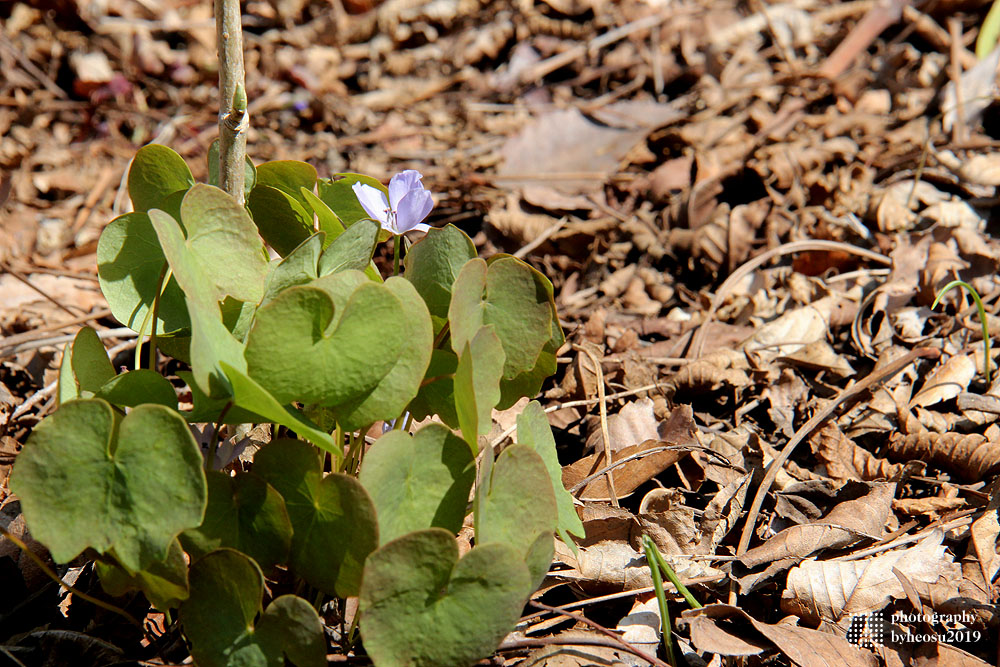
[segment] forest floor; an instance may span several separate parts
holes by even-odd
[[[704,609],[673,599],[674,639],[688,664],[720,665],[733,655],[752,665],[998,665],[1000,381],[971,298],[954,289],[932,310],[939,289],[960,278],[982,295],[992,335],[999,333],[1000,106],[994,102],[999,51],[977,60],[974,46],[990,3],[940,1],[530,0],[251,0],[243,7],[252,160],[308,160],[323,177],[350,170],[385,180],[402,169],[419,169],[436,200],[430,225],[454,224],[472,236],[484,258],[502,251],[524,258],[552,280],[567,342],[540,399],[555,431],[566,484],[578,496],[587,534],[577,553],[561,548],[537,600],[574,610],[655,654],[659,620],[638,536],[648,533]],[[215,29],[209,3],[184,0],[98,1],[48,0],[0,6],[0,526],[46,557],[27,531],[6,477],[35,425],[53,409],[61,349],[84,322],[96,328],[127,367],[135,340],[112,318],[98,286],[95,251],[102,228],[129,208],[123,177],[137,147],[155,141],[177,150],[204,181],[207,149],[217,134]],[[11,541],[0,538],[0,665],[165,664],[114,617],[65,592]],[[595,629],[562,615],[527,609],[514,638],[550,641],[506,643],[492,660],[495,665],[644,664],[614,642],[559,651]],[[57,569],[64,581],[103,597],[92,568],[82,559]],[[588,472],[605,467],[605,451],[612,451],[614,500],[605,477],[583,482]],[[496,413],[497,445],[518,411]],[[156,620],[140,596],[128,602],[132,614]]]

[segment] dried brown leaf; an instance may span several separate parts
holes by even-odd
[[[758,655],[769,649],[776,649],[788,657],[792,663],[800,667],[828,667],[832,665],[848,665],[862,667],[877,667],[878,661],[874,655],[851,644],[841,637],[807,628],[784,624],[771,625],[756,620],[737,607],[719,604],[712,604],[699,609],[686,610],[677,621],[677,625],[689,627],[692,642],[699,651],[735,656]]]
[[[893,464],[884,459],[876,457],[866,450],[858,446],[850,439],[833,423],[828,423],[811,441],[814,454],[824,464],[826,475],[834,479],[858,479],[866,481],[892,479],[905,467],[901,464]]]
[[[893,434],[888,441],[887,454],[893,459],[902,461],[915,460],[930,462],[971,481],[984,479],[1000,466],[1000,442],[988,439],[981,434],[939,433],[923,431],[907,435]]]
[[[824,621],[836,623],[850,615],[877,611],[885,607],[890,601],[904,597],[903,585],[893,572],[894,568],[902,572],[915,587],[922,598],[930,599],[932,586],[942,585],[952,588],[961,577],[960,567],[951,559],[942,543],[944,535],[942,531],[935,530],[917,544],[909,548],[886,553],[867,559],[855,561],[807,561],[789,570],[785,590],[782,594],[782,609],[813,623]]]
[[[761,545],[749,550],[739,558],[746,567],[755,567],[762,564],[787,559],[800,559],[827,548],[841,548],[855,543],[867,537],[881,537],[891,509],[891,501],[897,486],[893,483],[871,483],[868,492],[861,497],[838,504],[827,515],[817,522],[791,527],[782,531]]]

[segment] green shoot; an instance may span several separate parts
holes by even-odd
[[[989,330],[986,312],[981,299],[977,292],[971,285],[964,281],[960,280],[954,280],[943,287],[938,293],[931,307],[933,310],[937,306],[944,294],[954,287],[960,287],[965,289],[972,297],[976,305],[981,326],[984,343],[984,374],[987,385],[991,385],[991,350]]]

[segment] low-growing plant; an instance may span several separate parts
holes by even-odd
[[[147,367],[117,373],[95,331],[85,327],[64,350],[56,411],[38,425],[17,460],[11,479],[31,532],[63,564],[83,554],[93,559],[105,590],[113,596],[137,590],[180,625],[197,665],[324,665],[327,648],[319,612],[329,598],[360,598],[355,622],[367,652],[377,665],[464,665],[489,655],[510,629],[550,565],[555,531],[567,542],[584,531],[562,482],[551,430],[538,402],[529,403],[518,419],[517,442],[497,455],[479,439],[491,429],[491,411],[535,395],[555,367],[555,355],[563,340],[549,280],[527,264],[507,254],[480,260],[471,239],[454,225],[432,230],[422,223],[434,204],[417,171],[399,173],[386,187],[371,177],[346,172],[324,180],[307,162],[279,161],[245,166],[245,207],[213,183],[197,184],[183,158],[161,144],[140,148],[127,175],[134,211],[111,221],[98,241],[97,258],[101,288],[115,317],[149,340]],[[216,450],[224,425],[273,423],[276,437],[254,454],[249,470],[231,473]],[[172,382],[158,372],[157,349],[188,366],[177,374],[191,398],[182,406]],[[372,259],[378,243],[392,240],[395,258],[392,275],[383,278]],[[471,512],[476,546],[460,557],[456,536]],[[211,447],[200,448],[189,425],[214,422]],[[210,151],[210,180],[218,179],[218,150]],[[373,443],[366,437],[380,421],[387,426]],[[407,249],[406,231],[425,234]],[[356,640],[351,631],[341,639],[344,651]],[[436,417],[411,434],[409,424]]]

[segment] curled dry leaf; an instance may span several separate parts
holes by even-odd
[[[808,344],[825,339],[829,331],[829,323],[831,315],[841,297],[830,296],[821,299],[809,305],[789,311],[758,329],[756,333],[744,343],[744,350],[759,359],[761,365],[765,365],[778,357],[792,354]]]
[[[787,559],[801,559],[826,548],[841,548],[855,543],[867,537],[881,537],[890,514],[892,498],[896,488],[895,483],[872,483],[867,493],[856,499],[843,502],[833,508],[825,517],[814,523],[793,526],[780,532],[763,544],[747,551],[739,560],[748,567],[755,567],[762,564]]]
[[[960,354],[951,357],[932,372],[928,377],[923,387],[910,402],[910,406],[927,407],[954,398],[967,389],[969,384],[975,376],[977,371],[974,359],[968,355]]]
[[[924,431],[907,435],[893,434],[889,439],[887,453],[893,459],[902,461],[915,460],[929,462],[956,474],[969,481],[982,480],[1000,467],[1000,442],[988,438],[980,434],[938,433]]]
[[[686,610],[676,624],[689,627],[692,644],[700,651],[725,655],[758,655],[766,651],[776,649],[788,657],[792,664],[802,667],[828,667],[832,665],[848,665],[860,667],[875,667],[880,663],[873,654],[849,643],[846,639],[816,630],[784,624],[771,625],[756,620],[737,607],[719,604],[712,604],[699,609]]]
[[[826,475],[834,479],[858,479],[866,481],[890,479],[895,476],[905,467],[901,464],[894,464],[884,459],[876,457],[866,450],[856,445],[851,439],[844,435],[836,424],[830,423],[818,432],[811,442],[813,451],[819,461],[825,465]]]
[[[932,592],[932,588],[941,587],[952,590],[961,576],[961,570],[948,554],[942,544],[944,533],[936,529],[916,545],[909,548],[886,553],[867,559],[855,561],[807,561],[789,571],[781,605],[785,612],[794,614],[811,623],[827,622],[838,623],[852,615],[882,610],[892,599],[900,599],[905,595],[903,584],[893,571],[895,569],[902,573],[923,599],[941,598],[938,592]]]
[[[647,397],[626,404],[619,412],[608,417],[607,422],[610,450],[614,452],[643,443],[648,440],[658,440],[658,423],[653,410],[653,401]],[[602,448],[602,434],[599,426],[588,436],[586,448],[591,451]]]
[[[668,393],[685,392],[686,396],[692,393],[705,393],[725,387],[740,388],[748,386],[751,382],[746,370],[748,366],[744,355],[733,349],[721,349],[702,357],[697,360],[682,367],[666,382]]]

